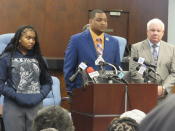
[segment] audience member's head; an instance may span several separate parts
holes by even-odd
[[[48,106],[50,107],[45,107],[38,111],[38,113],[35,119],[34,118],[33,127],[33,131],[39,131],[43,129],[52,128],[54,128],[60,131],[74,131],[74,128],[72,120],[68,112],[68,111],[63,108],[59,106]]]
[[[120,115],[120,117],[116,118],[113,119],[109,126],[108,131],[136,131],[138,128],[138,124],[145,118],[146,114],[143,112],[139,110],[135,109],[134,110],[128,111]]]
[[[150,112],[149,112],[145,118],[141,123],[139,127],[139,131],[174,131],[175,129],[175,101],[174,103],[175,99],[175,95],[174,94],[172,95],[167,98],[161,103]]]
[[[121,114],[120,118],[127,117],[134,119],[138,124],[145,118],[146,114],[144,112],[137,109],[133,109],[135,110],[128,111],[122,114]]]
[[[125,117],[121,118],[114,118],[111,122],[108,128],[108,131],[137,131],[138,127],[138,123],[133,119],[128,117]]]
[[[57,129],[53,128],[49,128],[40,130],[41,131],[59,131]]]

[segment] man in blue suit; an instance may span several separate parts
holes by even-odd
[[[70,82],[69,79],[72,75],[73,74],[75,73],[78,66],[81,62],[85,62],[86,63],[88,67],[92,67],[96,70],[100,70],[99,66],[95,65],[95,63],[96,59],[100,56],[102,56],[105,61],[112,64],[116,65],[120,65],[120,61],[119,46],[118,41],[110,35],[103,32],[107,29],[107,17],[104,11],[98,9],[94,9],[90,14],[90,18],[89,20],[90,28],[80,33],[73,35],[70,40],[67,48],[65,53],[64,66],[64,75],[67,88],[68,91],[72,91],[73,88],[78,88],[82,87],[82,81],[80,76],[78,76],[74,82]],[[109,70],[112,68],[108,66],[104,68]],[[98,47],[99,44],[97,43],[102,43]],[[99,52],[99,48],[100,46],[100,50]]]

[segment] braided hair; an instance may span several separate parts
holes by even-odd
[[[138,123],[133,119],[128,117],[125,117],[121,118],[114,118],[111,122],[108,128],[108,131],[137,131],[138,127]]]
[[[19,41],[22,35],[28,31],[32,31],[34,32],[36,37],[35,38],[35,44],[32,50],[31,50],[33,53],[33,55],[37,60],[38,61],[41,72],[40,76],[40,80],[41,84],[44,84],[44,82],[48,82],[47,77],[48,79],[48,71],[47,66],[43,58],[41,53],[39,41],[37,31],[30,25],[27,25],[19,27],[14,36],[8,44],[4,51],[3,50],[2,56],[5,53],[10,53],[10,65],[14,54],[17,50],[20,45],[20,42]]]

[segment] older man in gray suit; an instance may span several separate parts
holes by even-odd
[[[133,58],[130,62],[129,67],[131,74],[131,78],[133,82],[137,82],[140,83],[145,82],[145,76],[147,79],[148,77],[147,82],[153,82],[158,84],[158,95],[161,96],[165,94],[165,92],[171,93],[172,89],[172,88],[175,84],[175,46],[162,41],[162,38],[164,34],[164,24],[160,19],[154,18],[147,23],[147,39],[145,40],[132,45],[131,52],[131,57],[134,58],[134,57],[139,58],[144,58],[144,62],[155,65],[157,67],[154,69],[150,67],[145,67],[144,65],[140,66],[141,65],[137,62],[133,61]],[[145,70],[146,73],[141,74],[142,70]]]

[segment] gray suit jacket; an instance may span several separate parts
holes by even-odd
[[[157,82],[158,84],[163,86],[170,94],[171,90],[171,87],[175,85],[175,46],[167,43],[163,41],[160,42],[159,54],[158,59],[156,72],[160,75],[158,76],[157,77]],[[148,42],[148,40],[145,40],[138,43],[132,45],[131,52],[131,57],[141,57],[146,59],[144,60],[150,63],[153,63],[152,53],[151,52],[151,48]],[[143,78],[136,70],[137,65],[138,67],[138,63],[133,61],[134,60],[130,60],[129,67],[131,74],[131,79],[135,82],[139,82],[139,83],[143,82]]]

